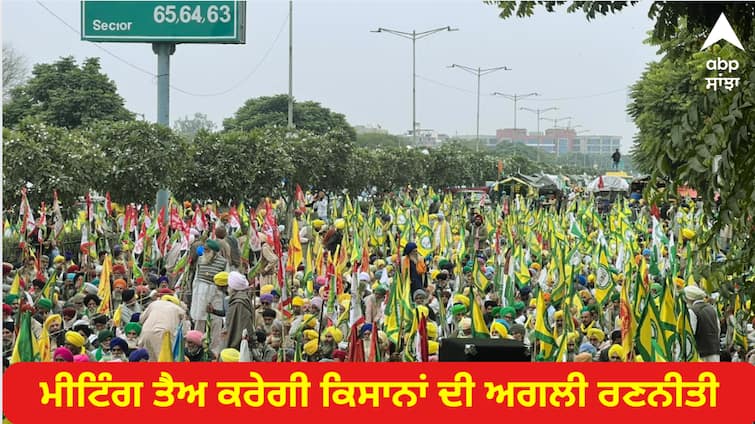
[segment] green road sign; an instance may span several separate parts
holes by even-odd
[[[245,43],[246,1],[133,1],[81,0],[81,28],[82,40],[98,42],[162,42],[185,43]]]

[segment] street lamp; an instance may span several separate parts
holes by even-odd
[[[451,68],[458,68],[477,76],[477,102],[476,125],[476,130],[477,152],[479,152],[479,129],[480,107],[480,80],[482,75],[486,75],[500,70],[512,70],[504,66],[484,69],[479,67],[473,68],[468,66],[453,64],[448,67]]]
[[[416,145],[416,128],[417,124],[416,119],[416,41],[442,31],[458,31],[458,29],[447,26],[420,32],[413,30],[410,32],[406,32],[384,28],[379,28],[376,30],[370,31],[376,33],[387,33],[412,40],[412,121],[411,128],[413,145]]]
[[[526,98],[533,96],[539,96],[540,94],[536,92],[529,93],[525,94],[509,94],[498,92],[493,92],[492,95],[497,96],[495,95],[501,96],[508,99],[513,101],[514,105],[514,121],[513,119],[514,127],[515,131],[517,127],[517,104],[518,100]]]
[[[537,159],[539,162],[540,158],[540,146],[541,142],[540,125],[540,114],[553,110],[558,110],[557,106],[544,109],[534,109],[525,107],[521,107],[520,110],[524,110],[536,113],[537,117],[537,126],[538,138]]]
[[[570,116],[566,117],[556,118],[550,118],[544,117],[539,119],[553,121],[553,128],[555,129],[559,128],[557,126],[558,122],[563,120],[570,119],[568,120],[574,119]],[[554,142],[555,140],[554,146],[556,150],[556,155],[559,156],[559,143],[557,135],[554,132]]]

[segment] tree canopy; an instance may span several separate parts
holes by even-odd
[[[10,127],[17,125],[26,117],[35,116],[42,122],[59,127],[77,128],[98,120],[117,121],[134,119],[134,115],[124,107],[124,99],[117,93],[116,84],[100,71],[99,58],[87,58],[80,67],[71,56],[62,58],[53,64],[38,64],[34,66],[31,77],[26,83],[11,90],[11,99],[3,109],[4,125]]]

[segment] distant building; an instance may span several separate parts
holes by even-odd
[[[359,125],[353,126],[357,134],[389,134],[388,130],[384,129],[378,124],[374,125],[369,124],[367,125]]]
[[[555,128],[546,130],[542,133],[532,132],[528,133],[526,129],[518,129],[507,128],[496,130],[496,138],[499,143],[519,143],[558,155],[574,153],[601,155],[609,154],[620,148],[621,136],[601,135],[577,135],[573,129],[563,129]]]
[[[436,147],[445,141],[449,139],[448,135],[440,133],[435,130],[431,129],[417,129],[417,137],[416,141],[417,147]],[[407,134],[402,136],[407,145],[411,145],[413,140],[411,134]]]

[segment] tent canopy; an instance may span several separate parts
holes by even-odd
[[[603,176],[595,179],[588,184],[587,189],[588,192],[625,192],[629,190],[629,185],[627,181],[620,177],[608,176]],[[602,180],[602,188],[601,185],[601,178]]]

